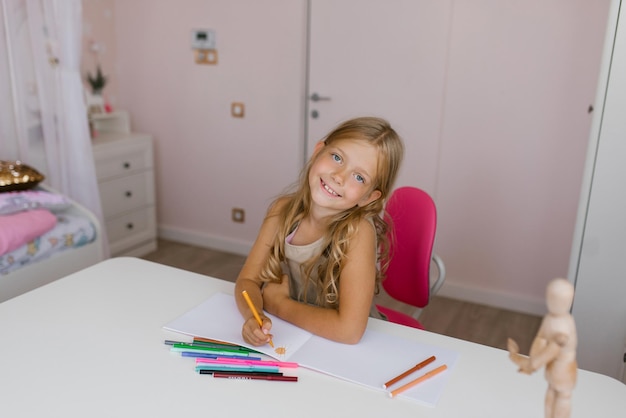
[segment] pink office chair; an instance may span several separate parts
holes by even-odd
[[[445,279],[445,266],[440,257],[433,253],[433,246],[436,229],[436,207],[431,197],[423,190],[413,187],[400,187],[393,192],[386,206],[386,215],[394,232],[389,234],[391,247],[390,254],[391,258],[386,275],[382,283],[385,292],[394,299],[417,308],[411,316],[391,308],[376,304],[377,309],[391,322],[421,329],[425,329],[417,319],[422,309],[428,304],[430,297],[438,291]],[[431,260],[435,264],[439,275],[432,281],[430,276],[431,266]]]

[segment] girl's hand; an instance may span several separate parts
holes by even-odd
[[[262,294],[263,298],[264,308],[270,313],[278,316],[278,310],[282,303],[290,299],[289,284],[289,279],[287,275],[283,275],[282,278],[281,283],[276,283],[270,282],[265,284]]]
[[[246,343],[256,346],[261,346],[269,343],[272,336],[270,333],[272,323],[270,319],[262,315],[260,315],[263,325],[261,328],[253,315],[244,322],[242,329],[242,337]]]

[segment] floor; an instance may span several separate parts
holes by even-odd
[[[428,331],[445,335],[497,348],[506,349],[506,342],[509,337],[517,341],[523,354],[527,354],[533,339],[541,323],[541,317],[472,303],[434,295],[427,307],[421,313],[420,320]],[[158,244],[158,249],[142,258],[162,264],[230,281],[235,280],[245,260],[243,256],[161,239]],[[410,313],[412,308],[406,307],[383,294],[377,296],[378,302]]]

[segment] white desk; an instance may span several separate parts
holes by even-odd
[[[217,379],[194,373],[193,360],[172,355],[162,341],[180,336],[163,330],[162,326],[203,301],[216,291],[233,292],[232,283],[132,258],[111,259],[8,301],[0,304],[0,417],[169,417],[187,415],[253,417],[281,417],[302,416],[321,417],[386,416],[439,417],[543,417],[543,401],[546,384],[540,371],[531,376],[518,374],[505,351],[372,319],[368,327],[376,330],[455,350],[461,355],[436,408],[425,407],[407,400],[387,398],[386,394],[301,368],[297,372],[301,380],[295,383]],[[612,378],[581,370],[573,401],[573,418],[616,416],[626,411],[626,385]]]

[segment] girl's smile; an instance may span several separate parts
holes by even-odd
[[[321,186],[332,196],[336,196],[341,197],[341,195],[340,195],[331,188],[321,179],[320,180]]]

